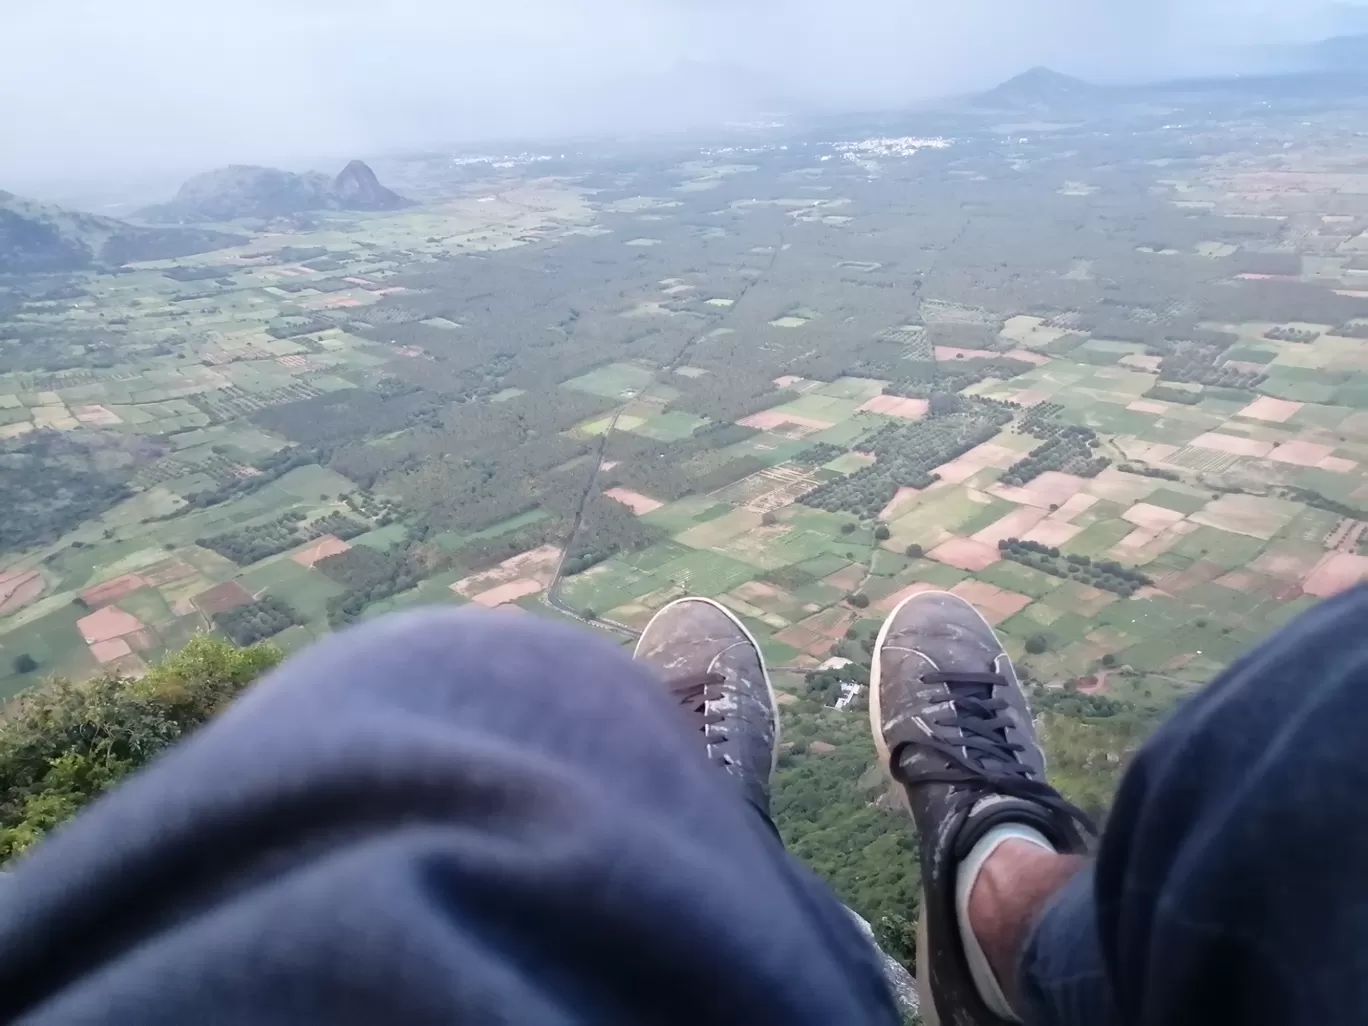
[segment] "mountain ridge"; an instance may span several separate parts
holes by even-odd
[[[144,260],[171,259],[247,243],[246,237],[200,229],[159,228],[136,225],[119,219],[37,202],[0,189],[0,273],[48,273],[117,266]]]
[[[139,217],[152,222],[182,224],[258,219],[267,220],[313,211],[335,210],[388,211],[412,205],[410,201],[382,185],[372,169],[361,160],[351,160],[335,178],[316,171],[297,173],[258,165],[233,165],[205,172],[186,180],[170,202],[140,210]]]

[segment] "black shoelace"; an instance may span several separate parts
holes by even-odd
[[[932,672],[921,676],[926,683],[949,685],[952,701],[940,714],[926,719],[936,736],[918,743],[949,761],[950,769],[918,776],[918,781],[968,786],[969,790],[959,798],[959,806],[970,806],[982,796],[973,792],[982,789],[1039,804],[1085,828],[1093,836],[1098,832],[1091,818],[1045,782],[1032,778],[1030,768],[1018,758],[1025,746],[1008,740],[1007,729],[1015,724],[1006,713],[1010,703],[994,694],[996,689],[1010,686],[1005,676],[990,672]],[[901,759],[893,758],[895,776],[900,772]]]
[[[700,732],[704,733],[709,743],[719,743],[727,740],[725,735],[708,729],[724,722],[721,713],[708,713],[706,703],[721,698],[718,688],[725,683],[725,677],[717,673],[701,673],[687,676],[670,681],[667,686],[680,708]]]

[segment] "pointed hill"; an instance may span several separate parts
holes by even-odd
[[[359,160],[352,160],[331,183],[331,196],[343,210],[382,211],[400,209],[412,203],[381,184],[374,171],[365,163]]]
[[[977,106],[1003,110],[1038,111],[1056,111],[1063,112],[1096,106],[1105,101],[1107,93],[1105,89],[1083,80],[1042,67],[1036,67],[1012,78],[993,89],[977,96],[974,101]]]

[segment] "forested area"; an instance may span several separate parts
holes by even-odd
[[[224,612],[212,614],[213,623],[238,646],[248,646],[272,637],[291,626],[307,623],[307,619],[284,600],[275,596],[266,595],[250,603]]]
[[[935,481],[934,469],[990,439],[1014,417],[1011,406],[983,400],[959,400],[956,412],[932,415],[923,421],[891,423],[877,431],[861,443],[861,449],[875,454],[876,462],[846,477],[825,483],[800,498],[804,504],[833,512],[849,512],[872,520],[890,502],[900,487],[925,488]]]
[[[1032,370],[1034,365],[1024,361],[1004,357],[997,359],[976,358],[900,364],[896,371],[900,376],[885,389],[887,394],[916,398],[928,398],[941,393],[955,393],[988,378],[1009,379]]]
[[[597,487],[589,494],[578,528],[575,532],[565,559],[563,570],[564,575],[577,574],[619,553],[634,551],[645,548],[668,537],[667,532],[643,523],[625,505],[606,497]]]
[[[1056,419],[1063,410],[1061,405],[1041,403],[1031,408],[1021,419],[1020,430],[1043,440],[1043,444],[1032,449],[1029,455],[1013,464],[1004,473],[999,483],[1010,486],[1022,486],[1048,471],[1066,472],[1083,477],[1095,477],[1110,464],[1110,460],[1096,455],[1095,451],[1101,444],[1101,440],[1093,430],[1084,426],[1065,423]]]
[[[51,830],[226,707],[247,686],[282,659],[281,651],[265,646],[242,649],[208,635],[199,635],[180,651],[153,665],[140,681],[107,674],[85,684],[56,679],[31,690],[9,705],[0,727],[0,859],[7,860],[27,850]]]
[[[915,929],[920,886],[920,874],[912,823],[900,807],[883,796],[887,787],[882,773],[873,768],[877,762],[864,705],[843,712],[826,707],[829,696],[818,678],[783,709],[784,750],[780,754],[773,787],[773,816],[788,849],[822,876],[844,902],[870,922],[883,949],[909,967],[915,960]]]
[[[56,540],[65,532],[95,518],[134,493],[129,483],[138,464],[156,457],[158,451],[137,441],[93,432],[77,433],[42,430],[0,442],[0,495],[4,496],[0,525],[0,552],[19,551]]]
[[[298,511],[290,511],[262,524],[253,525],[219,535],[197,539],[196,544],[216,552],[242,566],[248,565],[285,551],[312,539],[330,534],[344,540],[355,537],[369,530],[369,525],[340,513],[333,513],[306,523],[306,514]]]
[[[1254,371],[1241,370],[1219,362],[1226,347],[1195,341],[1174,342],[1162,359],[1159,371],[1160,379],[1188,383],[1231,388],[1252,389],[1267,380],[1267,375]]]
[[[600,481],[605,488],[623,486],[666,503],[693,494],[703,494],[726,486],[765,468],[765,464],[753,455],[737,456],[724,450],[757,434],[755,429],[738,425],[717,424],[701,427],[691,437],[673,442],[660,441],[620,432],[609,440],[604,454],[617,465],[601,472]]]
[[[835,459],[844,454],[846,450],[841,447],[826,443],[817,443],[794,457],[794,462],[811,467],[820,466]]]
[[[552,472],[596,448],[596,440],[572,438],[562,432],[612,406],[607,399],[559,388],[549,396],[524,396],[500,403],[470,403],[443,408],[437,422],[393,437],[369,441],[354,439],[336,450],[328,466],[366,488],[380,488],[395,495],[415,518],[435,530],[478,530],[554,499]],[[575,491],[582,495],[592,463],[576,474]]]
[[[314,568],[346,588],[344,593],[330,597],[327,602],[329,625],[337,628],[355,619],[367,606],[414,587],[434,569],[431,552],[412,542],[407,542],[383,552],[361,545],[318,561]]]

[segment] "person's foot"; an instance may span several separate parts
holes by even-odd
[[[638,642],[633,657],[652,666],[684,714],[689,728],[698,731],[708,757],[735,777],[745,797],[768,817],[770,785],[778,739],[778,717],[772,687],[758,644],[737,618],[717,602],[704,598],[681,598],[661,608],[650,621]]]
[[[966,601],[946,592],[925,592],[904,600],[885,621],[874,648],[870,690],[871,726],[882,764],[902,789],[919,834],[923,890],[917,978],[929,984],[931,1000],[945,1023],[980,1024],[1004,1022],[1012,1014],[971,930],[964,928],[971,878],[960,880],[960,868],[968,859],[973,876],[999,839],[1013,834],[1031,837],[1061,853],[1083,851],[1092,824],[1046,782],[1043,754],[1036,737],[1029,708],[1009,658],[988,622]]]

